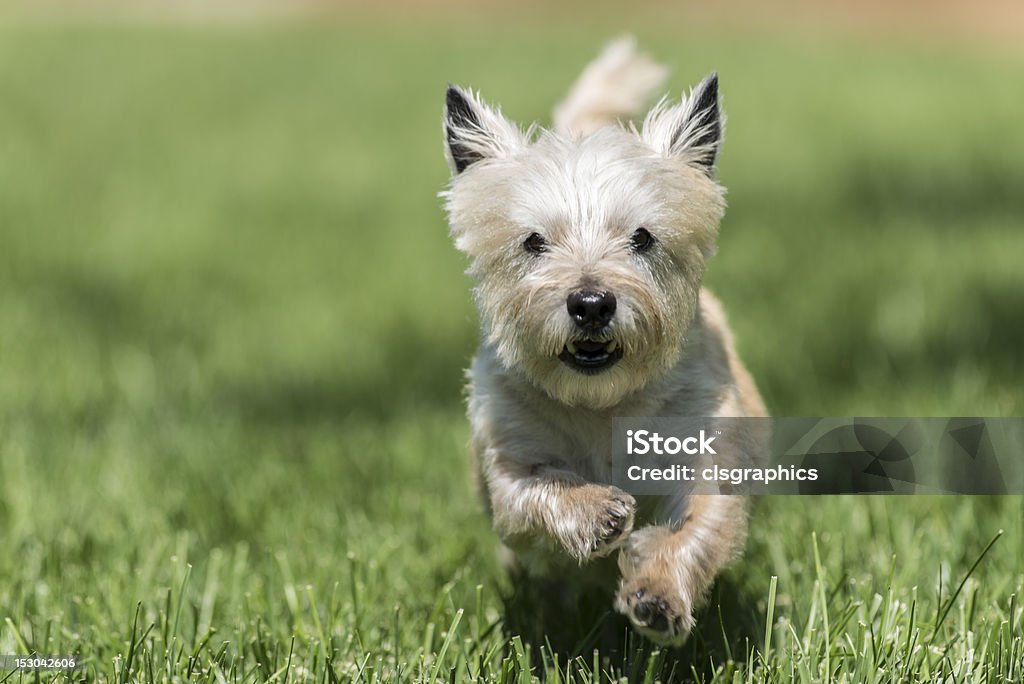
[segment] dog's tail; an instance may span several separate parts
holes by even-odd
[[[554,110],[554,130],[565,135],[586,135],[604,126],[639,115],[653,94],[662,87],[667,75],[667,68],[651,59],[648,55],[638,53],[633,37],[623,36],[609,43],[598,57],[588,64],[571,88],[567,96]]]

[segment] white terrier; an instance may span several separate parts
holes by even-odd
[[[495,529],[529,576],[560,576],[615,586],[614,567],[594,560],[618,551],[616,607],[642,633],[661,643],[682,644],[694,625],[693,611],[720,570],[739,554],[746,534],[746,506],[742,497],[677,494],[642,503],[611,484],[612,416],[764,416],[766,411],[753,381],[740,362],[719,303],[701,285],[725,206],[724,188],[715,181],[714,165],[722,137],[717,75],[708,76],[677,105],[660,103],[647,114],[640,130],[616,122],[634,115],[664,78],[665,68],[636,53],[630,40],[614,42],[583,73],[555,114],[555,130],[520,129],[472,92],[449,86],[444,121],[447,156],[454,176],[444,196],[455,243],[469,258],[482,325],[482,345],[470,371],[471,447]],[[719,453],[729,452],[729,442],[719,437]]]

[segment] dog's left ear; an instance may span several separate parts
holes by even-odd
[[[463,173],[469,166],[487,159],[507,155],[524,143],[524,135],[516,126],[501,115],[500,111],[483,103],[476,94],[450,84],[447,90],[444,117],[444,129],[446,144],[446,155],[453,174]]]
[[[667,156],[679,158],[701,169],[711,175],[721,142],[724,122],[718,101],[718,73],[713,72],[697,85],[679,105],[669,107],[663,102],[654,107],[644,120],[641,137],[657,151]]]

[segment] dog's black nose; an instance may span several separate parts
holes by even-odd
[[[611,292],[600,292],[589,290],[580,290],[570,294],[567,299],[567,307],[569,315],[580,327],[591,330],[600,330],[609,324],[616,310],[616,298]]]

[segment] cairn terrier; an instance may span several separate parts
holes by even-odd
[[[443,193],[455,246],[467,255],[482,326],[482,344],[469,372],[471,449],[487,507],[502,541],[526,576],[567,578],[576,583],[602,583],[614,592],[614,606],[639,632],[660,643],[679,645],[694,626],[694,612],[718,572],[740,553],[746,534],[746,506],[742,496],[678,494],[641,502],[612,484],[612,416],[764,416],[766,411],[752,379],[739,360],[720,304],[701,285],[725,208],[724,189],[716,180],[715,164],[724,131],[716,73],[707,77],[677,104],[663,100],[648,112],[640,128],[619,122],[635,115],[664,80],[665,70],[624,39],[611,44],[583,72],[555,113],[553,130],[521,129],[471,91],[450,85],[444,115],[446,154],[452,173],[450,188]],[[721,437],[715,446],[728,453],[730,444]]]

